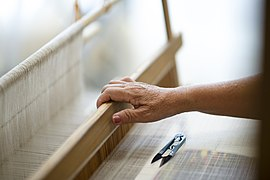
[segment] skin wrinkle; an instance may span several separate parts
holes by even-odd
[[[131,122],[131,123],[138,122],[153,122],[167,117],[186,112],[197,111],[210,114],[240,117],[259,119],[258,113],[260,92],[261,74],[231,81],[217,83],[197,85],[181,86],[174,88],[164,88],[144,83],[134,81],[129,78],[122,79],[119,81],[111,81],[110,84],[106,85],[103,92],[98,99],[98,106],[110,100],[130,103],[135,108],[120,111],[115,114],[121,118],[119,124]]]
[[[154,86],[143,83],[135,83],[137,82],[133,83],[133,86],[129,86],[132,84],[126,83],[128,84],[124,87],[125,95],[127,94],[129,98],[127,98],[132,105],[134,105],[134,109],[138,109],[141,111],[141,115],[138,117],[139,116],[135,117],[132,118],[137,120],[135,121],[140,121],[139,118],[143,120],[145,116],[149,121],[153,121],[158,120],[158,116],[153,116],[153,112],[157,113],[161,111],[167,111],[168,106],[164,106],[166,107],[165,109],[155,105],[157,99],[162,101],[160,102],[166,104],[166,102],[170,102],[166,98],[168,97],[162,94],[169,94],[165,92],[167,91],[167,89]],[[125,116],[126,116],[128,120],[133,116],[137,115],[135,110],[133,114],[129,114],[134,111],[123,111],[124,115]],[[113,88],[116,86],[108,86],[108,85],[104,87],[106,88],[104,89]],[[142,90],[147,92],[142,94],[141,92]],[[151,94],[151,96],[145,96],[145,94]],[[106,90],[105,92],[111,93],[111,91]],[[166,115],[162,115],[163,117],[167,117]],[[114,81],[110,83],[114,83],[116,81]],[[151,104],[148,107],[147,104]],[[144,97],[144,99],[140,98]]]

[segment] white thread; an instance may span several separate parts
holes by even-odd
[[[81,92],[81,96],[77,97],[73,102],[66,106],[47,124],[40,129],[28,142],[18,149],[11,155],[8,158],[2,165],[0,169],[0,179],[4,179],[15,178],[22,179],[28,177],[38,169],[41,163],[48,159],[55,151],[74,131],[86,118],[86,116],[83,112],[89,105],[90,94],[82,93]]]
[[[38,165],[31,160],[39,160],[39,164],[47,158],[63,141],[72,130],[59,135],[50,129],[48,129],[41,139],[40,144],[34,137],[30,139],[35,133],[58,113],[61,108],[68,104],[73,98],[79,94],[81,88],[80,65],[80,52],[82,43],[81,34],[76,34],[76,37],[71,38],[67,38],[68,41],[57,46],[58,44],[49,47],[39,51],[6,75],[0,79],[0,97],[1,101],[0,110],[1,114],[0,129],[0,162],[1,166],[0,175],[0,179],[8,179],[11,177],[26,178]],[[32,139],[37,143],[33,146],[25,147],[28,141],[32,144]],[[34,150],[43,147],[40,152]],[[55,127],[61,128],[62,124]],[[50,140],[49,136],[53,137]]]
[[[81,79],[81,67],[80,59],[82,46],[83,42],[81,33],[86,26],[107,10],[107,6],[97,11],[93,12],[72,25],[28,58],[2,77],[0,79],[0,179],[23,179],[28,177],[37,170],[42,163],[55,151],[86,118],[84,112],[88,108],[89,93],[80,93],[82,88]],[[82,96],[78,97],[79,93]]]

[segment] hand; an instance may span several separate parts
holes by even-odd
[[[123,102],[130,103],[134,107],[131,109],[126,109],[116,113],[113,115],[112,120],[115,124],[129,123],[140,122],[149,122],[156,121],[177,113],[172,112],[173,102],[170,101],[171,99],[170,95],[173,90],[172,88],[162,88],[157,86],[146,84],[147,83],[136,82],[130,78],[127,77],[120,80],[114,80],[112,81],[102,89],[102,93],[99,97],[97,101],[97,107],[101,106],[101,104],[111,101]]]
[[[210,84],[190,86],[181,86],[174,88],[163,88],[156,86],[138,82],[136,82],[129,78],[125,78],[117,81],[112,81],[104,87],[100,96],[97,101],[97,107],[106,102],[114,101],[130,103],[134,108],[123,110],[114,114],[112,119],[115,124],[142,122],[150,122],[155,121],[177,114],[185,112],[196,111],[212,114],[219,115],[253,118],[261,118],[260,113],[260,103],[261,85],[262,79],[260,74],[258,75],[231,81]]]

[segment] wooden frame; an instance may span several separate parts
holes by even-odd
[[[111,118],[114,113],[128,107],[128,104],[120,103],[108,103],[101,106],[93,116],[85,123],[81,125],[55,153],[41,168],[32,178],[35,179],[64,179],[73,178],[77,176],[86,178],[90,176],[102,161],[108,154],[112,148],[118,144],[110,142],[110,137],[118,135],[117,141],[120,141],[123,135],[127,132],[131,125],[120,126],[116,126],[111,122]],[[175,54],[182,44],[181,35],[174,38],[166,45],[158,56],[151,61],[150,61],[140,68],[131,77],[138,81],[141,81],[153,84],[158,84],[170,71],[174,64],[174,56]],[[88,162],[92,162],[88,169],[88,173],[81,172]],[[102,153],[105,149],[101,147],[106,147],[108,150]],[[111,143],[111,145],[107,144]]]
[[[174,63],[169,73],[161,80],[159,84],[160,86],[169,87],[175,87],[179,85],[179,83],[177,71],[177,67],[175,58],[174,56],[173,61]],[[166,28],[167,38],[169,42],[173,37],[172,29],[169,16],[169,12],[167,0],[162,0],[162,4],[163,8],[164,18]]]
[[[111,118],[114,113],[130,106],[129,104],[121,103],[108,103],[101,106],[93,116],[85,123],[80,126],[56,152],[42,166],[31,178],[36,179],[84,179],[89,178],[111,151],[120,141],[132,126],[133,125],[128,125],[116,126],[111,122]],[[133,74],[131,76],[134,80],[164,86],[178,86],[178,81],[176,69],[175,55],[182,44],[182,40],[181,35],[173,38],[170,28],[168,15],[167,2],[163,1],[165,19],[168,37],[168,42],[158,55],[150,61],[146,63]],[[82,18],[80,21],[87,25],[90,21]],[[110,6],[104,9],[106,11]]]

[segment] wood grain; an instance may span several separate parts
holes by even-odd
[[[178,78],[177,67],[175,57],[175,55],[173,59],[172,57],[174,63],[170,70],[169,70],[168,74],[165,75],[161,80],[158,85],[162,87],[175,87],[179,86],[179,82]],[[173,36],[173,34],[171,26],[170,17],[169,13],[168,4],[167,0],[162,0],[162,3],[164,18],[166,28],[166,32],[168,41],[172,40]]]
[[[145,124],[136,124],[128,133],[121,142],[94,174],[91,179],[157,179],[256,179],[258,171],[258,137],[260,122],[255,120],[209,115],[192,111],[191,113],[185,113],[157,122]],[[184,145],[178,151],[174,157],[165,165],[159,168],[160,161],[151,164],[151,160],[155,155],[172,137],[179,132],[184,133],[187,139]]]
[[[112,149],[121,139],[125,133],[131,126],[117,130],[119,128],[111,122],[112,114],[130,106],[128,104],[118,103],[108,103],[102,105],[92,117],[85,123],[81,125],[55,153],[49,160],[45,162],[38,172],[33,175],[32,179],[67,179],[76,177],[85,179],[85,174],[88,178],[91,174],[106,157]],[[156,84],[168,73],[174,64],[173,60],[170,61],[180,47],[181,45],[181,35],[174,38],[167,44],[165,46],[155,58],[142,66],[131,76],[136,80]],[[114,132],[121,134],[112,136]],[[81,171],[83,168],[88,172]],[[114,139],[115,143],[111,143]],[[109,139],[111,136],[113,139]],[[91,164],[88,167],[87,164]]]

